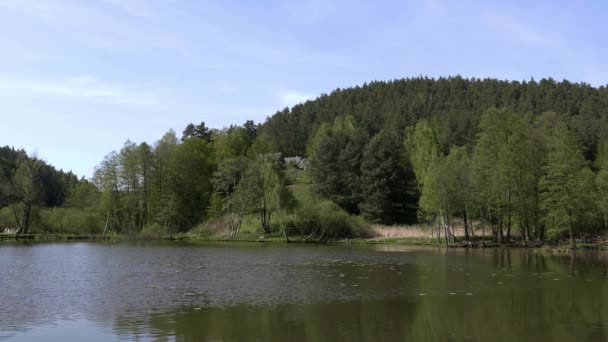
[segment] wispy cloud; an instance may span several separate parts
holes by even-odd
[[[150,1],[142,0],[103,0],[103,2],[120,9],[130,15],[136,17],[147,19],[153,19],[156,17],[156,13],[155,13],[150,5]]]
[[[137,106],[155,106],[159,104],[159,98],[163,91],[160,89],[152,90],[134,86],[119,85],[102,81],[90,75],[84,75],[65,79],[54,80],[6,79],[0,80],[0,88],[3,96],[21,96],[28,97],[43,96],[76,100],[90,100],[114,104]]]
[[[177,50],[183,53],[184,43],[176,36],[156,25],[141,22],[129,17],[120,17],[116,15],[116,11],[105,11],[101,8],[85,2],[72,2],[52,0],[39,1],[25,0],[2,0],[0,4],[3,16],[22,18],[21,22],[27,22],[29,27],[36,27],[41,38],[52,34],[59,38],[58,42],[67,41],[74,47],[74,42],[95,48],[106,48],[139,49],[143,47],[161,48]],[[143,2],[133,1],[104,0],[110,7],[119,8],[131,16],[151,18],[156,14]],[[0,28],[10,31],[22,31],[27,28],[14,23],[5,27],[0,22]]]
[[[314,99],[316,96],[312,94],[308,93],[301,92],[295,91],[279,91],[276,96],[278,100],[278,104],[282,107],[290,107],[297,104],[306,102],[305,101]]]
[[[547,48],[552,48],[556,49],[561,47],[561,42],[559,37],[552,35],[534,27],[515,17],[507,14],[499,13],[492,11],[487,11],[482,13],[482,19],[485,23],[488,26],[506,38],[533,46],[537,46]]]
[[[445,4],[440,0],[428,0],[421,5],[423,9],[436,16],[441,16],[446,14],[447,13],[447,9]]]

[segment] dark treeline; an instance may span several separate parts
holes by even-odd
[[[594,159],[599,138],[608,134],[608,89],[604,86],[597,88],[584,83],[558,82],[551,79],[534,80],[521,82],[492,79],[466,79],[459,76],[435,79],[423,77],[385,82],[375,82],[347,89],[337,89],[330,94],[276,113],[265,122],[261,130],[261,135],[268,139],[281,152],[288,155],[305,155],[309,142],[322,123],[333,122],[335,118],[350,115],[368,136],[372,136],[384,129],[389,129],[402,137],[406,128],[414,125],[421,119],[437,122],[439,146],[446,152],[453,146],[472,146],[476,139],[481,116],[488,108],[508,108],[519,114],[529,113],[536,116],[551,111],[563,115],[576,137],[582,144],[587,159]]]
[[[502,244],[518,239],[523,243],[548,239],[584,237],[605,230],[608,224],[608,144],[608,90],[584,84],[548,80],[520,82],[452,77],[439,79],[419,78],[377,82],[334,92],[276,113],[259,126],[252,121],[218,130],[203,124],[188,124],[180,137],[171,130],[154,144],[126,142],[122,150],[106,155],[90,181],[77,180],[17,151],[4,149],[2,159],[0,225],[13,223],[17,213],[27,217],[26,207],[45,208],[33,219],[40,231],[138,234],[150,231],[170,234],[192,230],[205,234],[219,227],[230,238],[237,236],[245,224],[252,224],[260,233],[296,234],[321,238],[366,236],[365,222],[384,224],[430,223],[439,243],[455,244],[454,226],[463,224],[466,241],[479,241],[480,234]],[[310,188],[318,199],[297,198],[292,191],[293,171],[312,180]],[[305,171],[284,164],[284,157],[305,156],[311,161]],[[41,189],[29,197],[17,190],[22,182]],[[56,173],[42,182],[44,172],[28,165],[33,163]]]
[[[4,213],[13,219],[20,233],[28,230],[33,209],[37,215],[39,207],[56,207],[67,206],[70,197],[75,195],[80,187],[86,187],[88,183],[85,179],[79,180],[75,174],[61,170],[57,170],[35,156],[28,156],[25,151],[6,146],[0,148],[0,209],[10,206]]]
[[[573,235],[577,233],[595,233],[606,228],[605,193],[605,142],[608,135],[608,88],[548,79],[519,82],[451,77],[438,79],[420,78],[372,83],[359,87],[336,91],[277,113],[260,128],[260,136],[275,150],[288,154],[305,154],[312,158],[311,174],[316,192],[332,200],[349,212],[362,215],[369,220],[382,223],[436,222],[447,243],[454,243],[452,218],[456,217],[464,224],[466,239],[474,238],[473,224],[491,232],[496,242],[512,241],[512,231],[517,230],[524,242]]]

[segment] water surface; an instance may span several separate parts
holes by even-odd
[[[47,243],[21,244],[5,242],[0,244],[0,339],[31,341],[40,339],[69,341],[148,340],[268,340],[358,341],[362,340],[515,341],[608,341],[608,253],[578,251],[573,254],[549,254],[534,250],[492,249],[480,250],[363,246],[256,244],[131,243]]]

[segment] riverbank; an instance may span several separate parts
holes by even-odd
[[[126,240],[129,238],[125,235],[117,234],[114,236],[105,236],[98,234],[73,234],[51,233],[35,233],[31,234],[22,234],[19,236],[19,240],[31,240],[42,241],[65,240]],[[16,238],[15,234],[0,233],[0,240],[15,240]]]
[[[99,234],[22,234],[18,240],[39,242],[52,241],[139,241],[167,240],[201,242],[228,242],[251,243],[301,243],[320,244],[387,245],[446,247],[444,241],[438,242],[436,237],[418,236],[410,232],[410,236],[384,236],[362,239],[347,239],[321,240],[314,238],[298,236],[290,236],[287,242],[282,234],[267,234],[263,235],[246,233],[240,235],[233,239],[228,239],[222,234],[207,235],[188,233],[181,233],[170,236],[166,235],[139,234],[134,236],[130,236],[123,234],[112,234],[103,236]],[[479,238],[473,242],[460,240],[453,244],[446,246],[450,248],[524,248],[544,249],[554,251],[567,251],[571,249],[568,241],[537,241],[524,245],[521,241],[499,244],[486,237],[483,245]],[[589,242],[589,241],[577,241],[577,249],[608,250],[608,241]],[[14,234],[1,233],[0,240],[6,241],[15,240]]]

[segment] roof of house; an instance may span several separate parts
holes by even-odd
[[[308,164],[308,159],[303,157],[297,156],[293,157],[285,157],[284,160],[286,164],[293,162],[297,168],[303,168],[307,166]]]

